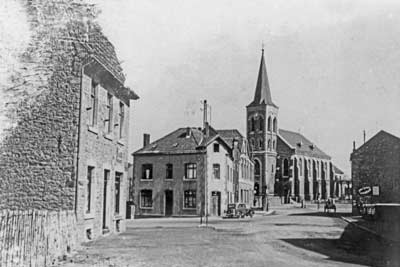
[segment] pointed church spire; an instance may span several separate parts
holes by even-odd
[[[270,89],[269,84],[267,73],[264,56],[264,45],[262,45],[262,52],[261,59],[258,76],[255,93],[254,99],[251,105],[265,104],[270,105],[276,106],[272,101],[271,93]]]

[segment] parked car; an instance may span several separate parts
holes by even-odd
[[[245,203],[238,203],[234,204],[228,204],[227,210],[224,212],[226,213],[225,218],[243,218],[246,216],[250,216],[251,218],[254,214],[254,210],[246,205]]]
[[[247,204],[242,203],[238,203],[236,208],[236,212],[239,217],[244,218],[246,216],[250,216],[251,218],[254,214],[254,210],[246,205]]]

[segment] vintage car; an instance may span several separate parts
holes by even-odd
[[[234,204],[228,204],[227,210],[225,212],[226,215],[223,217],[228,218],[243,218],[246,216],[250,216],[251,218],[254,214],[254,210],[251,210],[253,209],[247,207],[246,204],[242,203],[238,203]]]

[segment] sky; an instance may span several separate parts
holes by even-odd
[[[264,42],[267,68],[273,101],[279,106],[279,127],[286,130],[299,131],[332,157],[334,163],[349,175],[353,139],[358,147],[363,143],[363,129],[368,139],[382,129],[400,137],[400,74],[400,5],[399,1],[343,0],[255,0],[249,1],[199,0],[87,0],[97,4],[101,10],[98,20],[104,32],[114,45],[127,77],[126,85],[134,89],[141,98],[132,104],[130,127],[130,150],[134,151],[142,147],[143,133],[151,133],[151,140],[156,140],[179,127],[202,126],[201,100],[206,99],[211,106],[211,124],[218,129],[236,128],[245,135],[246,107],[253,99],[262,46]]]

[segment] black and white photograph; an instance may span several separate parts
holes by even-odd
[[[0,0],[0,267],[106,267],[213,266],[222,267],[363,266],[400,267],[400,2],[396,0],[38,0]]]

